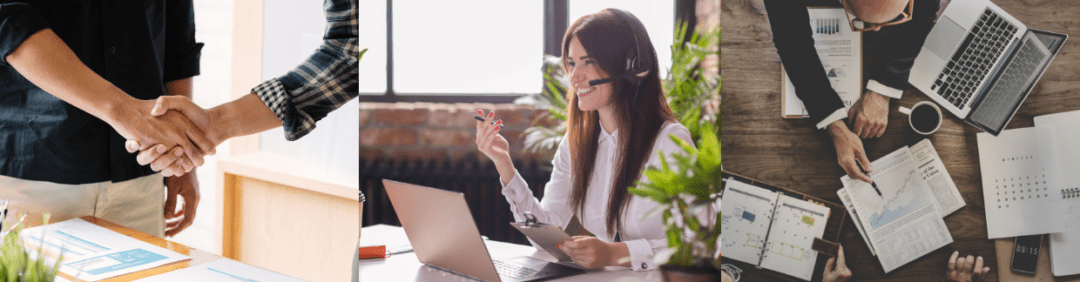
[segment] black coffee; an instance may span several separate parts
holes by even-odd
[[[934,130],[938,125],[940,121],[940,117],[937,111],[932,106],[924,104],[914,108],[911,113],[911,121],[912,125],[917,131],[926,133]]]

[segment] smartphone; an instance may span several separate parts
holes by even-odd
[[[1020,236],[1015,238],[1014,252],[1012,259],[1011,267],[1013,271],[1024,273],[1033,274],[1036,272],[1041,243],[1043,235],[1038,235]]]

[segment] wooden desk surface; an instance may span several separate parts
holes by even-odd
[[[805,120],[784,120],[780,118],[781,100],[780,61],[773,44],[771,31],[762,0],[724,0],[721,7],[722,15],[721,69],[723,77],[721,93],[723,130],[721,136],[723,169],[839,203],[836,190],[843,186],[838,179],[846,173],[839,167],[830,137]],[[948,258],[954,250],[982,257],[992,269],[988,281],[1012,280],[1000,275],[1011,274],[1008,260],[995,257],[995,243],[987,238],[976,137],[978,130],[946,112],[943,124],[937,133],[929,136],[966,203],[966,207],[944,218],[955,242],[885,275],[878,259],[871,254],[849,218],[841,235],[841,242],[845,247],[848,265],[857,280],[920,281],[940,281],[945,273]],[[1080,45],[1075,37],[1080,35],[1080,6],[1070,1],[1021,1],[991,0],[1031,28],[1067,33],[1073,36],[1065,45],[1010,123],[1007,128],[1031,127],[1034,116],[1080,109]],[[909,107],[920,101],[930,101],[928,97],[909,86],[900,100],[891,102],[887,129],[882,138],[863,140],[869,159],[875,160],[905,145],[911,145],[925,138],[910,129],[905,116],[897,111],[898,106]],[[888,33],[884,30],[880,32],[868,32],[864,38],[864,69],[868,70],[879,54],[877,45]],[[777,277],[754,269],[744,269],[743,281],[771,281]],[[820,268],[813,279],[820,282]],[[1040,266],[1050,262],[1041,260]]]
[[[138,231],[98,218],[91,216],[83,216],[82,219],[94,224],[104,227],[108,229],[136,239],[192,257],[190,260],[174,263],[107,279],[99,280],[101,282],[110,282],[131,281],[197,265],[214,261],[225,258],[208,252],[192,248],[182,244],[173,242]],[[76,281],[72,276],[61,272],[59,275],[69,280]]]

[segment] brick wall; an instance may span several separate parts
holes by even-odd
[[[475,121],[472,117],[478,110],[495,111],[496,118],[503,121],[502,135],[509,141],[512,156],[516,159],[550,158],[550,153],[523,153],[524,139],[521,135],[535,117],[544,112],[525,105],[478,103],[360,103],[360,150],[362,159],[372,159],[380,157],[391,157],[400,159],[445,160],[455,160],[465,157],[478,157],[486,159],[477,149],[475,142]]]

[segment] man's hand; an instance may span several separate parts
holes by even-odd
[[[843,282],[848,280],[852,275],[851,271],[846,267],[845,257],[842,246],[840,246],[837,257],[828,259],[823,273],[823,281],[830,282]]]
[[[574,236],[572,241],[565,241],[557,247],[571,257],[577,265],[590,269],[596,269],[611,265],[618,265],[629,266],[629,250],[624,243],[609,243],[592,236]],[[620,262],[624,258],[628,259],[624,262]]]
[[[155,101],[131,99],[128,107],[117,110],[116,118],[110,119],[110,125],[124,137],[129,140],[137,141],[139,150],[147,150],[157,144],[163,145],[167,148],[178,146],[183,148],[184,153],[194,166],[200,166],[204,163],[203,154],[213,154],[215,145],[210,139],[205,136],[202,130],[191,123],[188,118],[177,112],[173,112],[158,116],[151,116],[150,113]],[[125,144],[131,147],[137,144]]]
[[[179,233],[191,225],[195,217],[200,198],[199,186],[196,176],[195,169],[182,176],[167,178],[167,198],[165,202],[164,214],[166,222],[166,236],[171,237]],[[176,210],[177,200],[178,195],[183,197],[183,205],[179,211]]]
[[[859,169],[860,164],[867,173],[872,172],[872,168],[866,154],[860,139],[848,129],[841,119],[829,125],[828,129],[832,137],[836,151],[839,165],[846,171],[848,175],[855,179],[859,179],[868,183],[872,182],[871,178]]]
[[[215,147],[224,141],[220,133],[210,126],[217,117],[213,113],[200,107],[186,97],[180,96],[161,96],[156,101],[150,113],[153,116],[163,116],[171,110],[173,114],[180,113],[205,135],[207,140]],[[160,171],[166,177],[183,175],[197,165],[189,164],[179,156],[174,154],[176,147],[171,150],[161,144],[155,144],[154,146],[141,150],[138,155],[137,160],[140,165],[150,164],[153,171]],[[141,148],[140,143],[133,140],[128,140],[127,147],[128,152],[134,153]]]
[[[959,251],[954,251],[948,263],[948,271],[946,274],[945,281],[965,282],[980,281],[984,281],[984,275],[990,271],[990,267],[984,267],[984,259],[980,256],[976,258],[970,255],[966,257],[959,257]]]
[[[888,114],[890,98],[872,91],[867,90],[854,105],[850,108],[848,117],[853,121],[853,132],[861,138],[877,137],[881,137],[885,130],[888,122]]]

